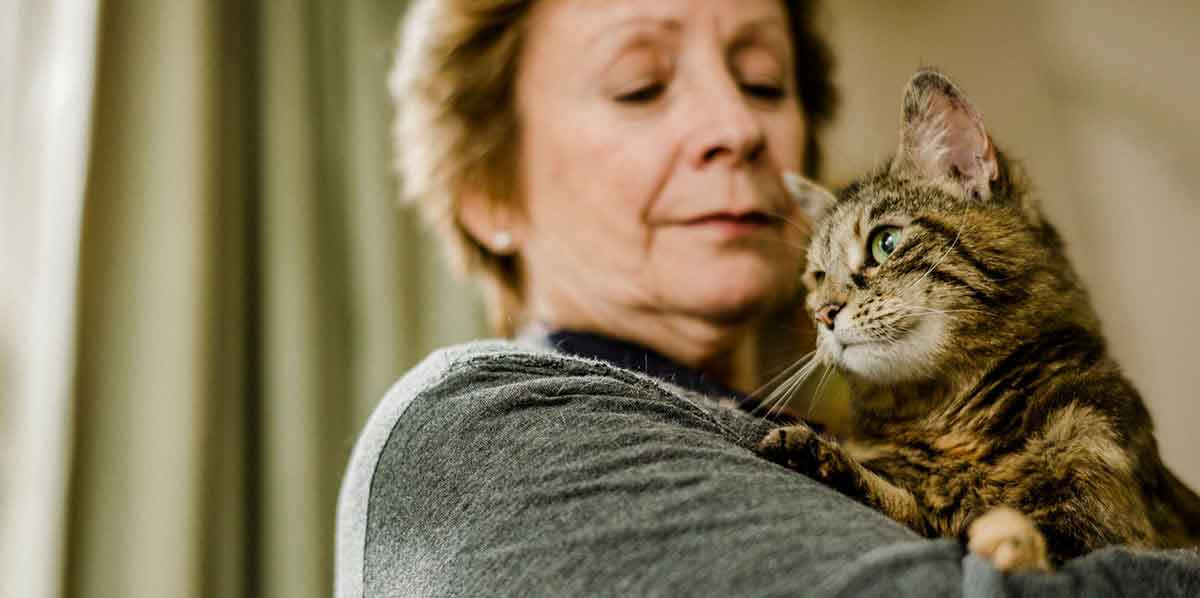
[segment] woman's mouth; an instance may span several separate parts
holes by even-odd
[[[737,237],[757,233],[776,226],[780,223],[779,219],[762,212],[751,211],[739,214],[729,213],[719,213],[709,214],[690,220],[685,223],[688,227],[716,232],[724,236]]]

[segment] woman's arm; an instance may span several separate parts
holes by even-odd
[[[994,595],[1037,596],[1104,595],[1104,587],[1118,586],[1133,596],[1151,588],[1160,595],[1195,595],[1200,586],[1200,563],[1193,557],[1108,551],[1074,562],[1060,573],[1032,578],[1001,577],[979,561],[966,559],[956,542],[923,540],[894,522],[802,476],[759,458],[751,449],[768,427],[742,414],[699,405],[646,378],[597,363],[491,343],[435,353],[391,391],[364,430],[348,469],[339,506],[337,583],[339,596],[430,595],[618,595],[761,596],[765,595],[928,596]]]

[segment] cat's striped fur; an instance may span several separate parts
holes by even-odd
[[[806,198],[823,213],[808,253],[807,304],[818,320],[818,357],[841,370],[851,384],[856,426],[854,436],[838,444],[802,426],[777,430],[763,442],[765,453],[879,509],[925,535],[962,535],[972,520],[998,505],[1015,508],[1036,523],[1055,562],[1110,544],[1163,548],[1200,544],[1200,499],[1171,473],[1160,460],[1150,417],[1138,393],[1106,351],[1097,316],[1065,255],[1060,237],[1034,204],[1023,174],[992,145],[978,114],[948,78],[927,69],[913,77],[905,94],[900,149],[889,165],[832,196]],[[880,264],[871,251],[872,238],[883,226],[898,231],[899,242]]]

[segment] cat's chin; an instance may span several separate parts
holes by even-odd
[[[862,341],[844,344],[840,342],[831,334],[822,334],[819,339],[819,346],[826,362],[832,364],[846,374],[861,381],[881,386],[892,386],[926,379],[933,373],[940,340],[944,331],[941,322],[931,318],[924,321],[899,340]]]
[[[860,343],[844,347],[836,365],[844,372],[863,381],[882,386],[890,386],[909,382],[923,376],[925,368],[917,367],[908,360],[896,355],[897,348],[893,342],[874,342],[870,343]]]

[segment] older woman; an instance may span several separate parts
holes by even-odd
[[[522,341],[480,343],[439,351],[410,373],[385,397],[360,437],[347,472],[339,509],[338,595],[714,595],[818,594],[948,596],[1010,589],[1035,595],[1096,594],[1143,586],[1120,571],[1150,566],[1166,579],[1183,579],[1183,566],[1168,556],[1139,557],[1114,549],[1071,564],[1072,572],[1106,568],[1106,576],[1002,578],[951,541],[929,541],[813,482],[760,459],[751,449],[769,426],[745,412],[745,393],[761,385],[760,347],[767,314],[793,297],[807,226],[780,185],[781,172],[816,169],[816,136],[833,111],[825,47],[812,29],[810,2],[764,0],[417,0],[409,15],[392,88],[399,108],[397,143],[406,193],[427,213],[459,266],[483,279],[497,331]],[[733,398],[733,408],[710,398]]]

